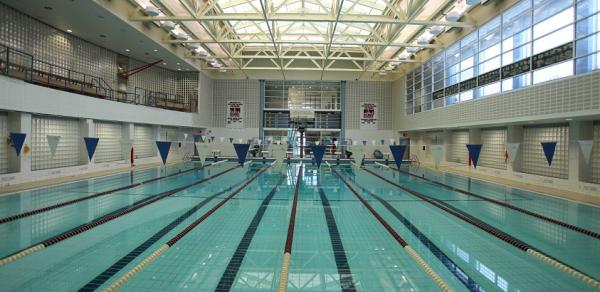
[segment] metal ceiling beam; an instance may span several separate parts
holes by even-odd
[[[290,71],[320,71],[324,70],[330,72],[365,72],[365,70],[361,68],[325,68],[325,69],[314,67],[288,67],[283,70]],[[247,66],[242,68],[245,70],[277,70],[281,68],[277,67],[251,67]],[[235,67],[227,68],[224,67],[219,69],[232,70],[239,70]],[[209,70],[218,70],[219,68],[206,67],[202,69]],[[380,72],[375,70],[369,70],[366,72]]]
[[[229,13],[220,15],[207,15],[195,17],[189,16],[160,16],[152,17],[148,16],[142,17],[133,17],[128,20],[133,21],[141,21],[145,22],[164,21],[178,21],[182,22],[189,21],[277,21],[300,22],[331,22],[352,23],[375,23],[398,24],[410,25],[433,26],[443,26],[467,28],[473,27],[473,25],[468,23],[462,22],[434,21],[433,20],[399,19],[390,16],[370,15],[361,15],[353,14],[340,16],[338,21],[336,16],[326,14],[285,13],[277,13],[265,16],[259,13]]]
[[[272,43],[274,47],[276,55],[279,58],[280,54],[279,49],[275,41],[275,36],[274,38],[273,30],[269,21],[267,18],[267,13],[265,0],[260,0],[260,5],[263,13],[262,13],[270,35]],[[285,73],[283,70],[283,64],[281,59],[279,59],[280,62],[280,66],[283,79],[285,80]]]
[[[225,56],[215,56],[215,58],[222,59],[291,59],[314,60],[323,60],[327,59],[323,56],[280,56],[254,55],[236,55],[231,57]],[[377,59],[365,57],[329,57],[328,60],[345,61],[365,61],[388,62],[415,63],[421,63],[420,61],[412,60],[401,60],[401,61],[393,59]],[[186,56],[186,58],[193,59],[205,59],[203,57],[192,55],[190,56]]]
[[[273,42],[277,44],[296,44],[319,45],[327,45],[330,43],[327,41],[301,40],[268,40],[262,39],[258,40],[230,39],[223,39],[221,40],[188,40],[184,41],[176,40],[166,40],[165,43],[233,43],[256,44],[270,44]],[[341,46],[349,45],[356,46],[377,46],[404,47],[411,47],[434,48],[440,48],[441,46],[432,44],[400,43],[372,42],[346,42],[348,41],[340,42],[332,42],[332,45]]]
[[[322,65],[323,69],[321,73],[321,81],[323,78],[324,73],[327,66],[327,65],[330,53],[330,51],[334,38],[338,23],[340,17],[342,13],[341,11],[343,6],[344,0],[336,0],[339,1],[339,5],[337,5],[337,11],[335,11],[336,15],[336,20],[337,21],[333,22],[333,27],[330,33],[331,33],[329,42],[326,47],[325,53],[325,57],[324,61]]]

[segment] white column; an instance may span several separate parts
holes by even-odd
[[[523,126],[509,126],[507,129],[507,143],[520,143],[519,150],[515,158],[514,162],[507,165],[507,170],[509,173],[516,172],[520,172],[522,163],[523,135]]]
[[[8,117],[8,132],[26,133],[26,137],[22,148],[20,156],[16,156],[16,151],[11,147],[8,152],[8,169],[9,173],[31,173],[31,152],[25,154],[25,146],[31,147],[32,135],[32,117],[30,113],[16,112],[9,112]]]
[[[571,121],[569,124],[569,147],[568,151],[569,167],[569,176],[568,178],[569,182],[575,184],[581,181],[586,181],[591,175],[591,164],[586,163],[581,152],[578,140],[589,140],[593,139],[593,121]]]
[[[95,125],[93,119],[82,119],[80,122],[80,143],[81,147],[80,154],[80,161],[81,165],[88,165],[90,166],[94,164],[94,162],[89,160],[86,146],[85,145],[84,137],[96,137],[95,129]]]

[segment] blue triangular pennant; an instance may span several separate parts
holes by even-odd
[[[99,138],[91,137],[83,137],[84,140],[88,155],[90,161],[91,161],[94,154],[99,141]]]
[[[546,142],[541,142],[541,145],[549,166],[551,166],[557,143],[556,141],[548,141]]]
[[[11,132],[10,134],[10,138],[14,147],[15,147],[16,152],[17,156],[19,156],[27,134],[23,133]]]
[[[250,144],[239,144],[235,143],[234,146],[238,159],[239,164],[243,167],[244,163],[246,159],[247,153],[249,149]]]
[[[313,153],[317,167],[320,167],[326,148],[326,146],[324,145],[311,145],[311,150]]]
[[[479,156],[481,151],[482,145],[483,144],[466,144],[470,157],[473,163],[474,168],[476,168],[478,161]]]
[[[400,168],[404,155],[406,149],[406,145],[390,145],[389,147],[394,159],[396,164],[398,168]]]
[[[234,140],[235,139],[230,137],[229,140],[230,143],[233,143]]]
[[[156,144],[160,154],[163,164],[166,164],[167,159],[169,152],[171,144],[171,142],[169,141],[156,141]]]
[[[365,140],[362,141],[362,142],[365,147],[367,145],[367,141]]]

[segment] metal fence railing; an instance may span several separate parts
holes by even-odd
[[[197,112],[197,96],[185,96],[167,93],[146,90],[138,87],[132,92],[114,90],[103,78],[75,71],[46,62],[40,60],[34,59],[32,55],[4,46],[0,45],[0,74],[19,79],[35,84],[53,88],[87,95],[108,100],[148,106],[187,112]]]

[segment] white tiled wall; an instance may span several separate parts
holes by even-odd
[[[478,165],[495,168],[502,169],[506,169],[506,164],[504,160],[504,156],[506,149],[506,137],[507,129],[481,129],[481,144],[483,144],[478,163]]]
[[[0,174],[7,173],[8,169],[8,153],[9,149],[8,144],[0,140]],[[0,112],[0,139],[4,140],[9,136],[8,127],[7,114],[3,112]]]
[[[192,136],[194,130],[190,129],[171,127],[161,127],[159,136],[161,140],[168,141],[172,142],[169,153],[170,158],[173,155],[180,155],[184,153],[190,153],[190,149],[193,154],[193,140]],[[188,138],[184,140],[185,136],[184,134],[188,134]],[[179,144],[181,141],[181,145]]]
[[[599,184],[600,182],[600,121],[594,122],[593,131],[593,143],[591,159],[591,165],[592,169],[591,182]]]
[[[44,116],[32,116],[32,145],[31,166],[32,170],[37,170],[62,167],[80,165],[80,153],[83,142],[79,129],[80,123],[79,119],[74,119]],[[47,139],[47,135],[52,135],[61,136],[54,156],[52,156]]]
[[[468,150],[465,145],[469,143],[469,130],[465,131],[453,131],[451,134],[451,142],[449,152],[449,161],[467,164],[468,160]]]
[[[522,155],[522,172],[565,179],[568,179],[568,162],[569,129],[568,125],[557,125],[555,126],[546,126],[524,127],[523,132]],[[547,160],[544,154],[541,144],[542,141],[558,141],[553,159],[552,165],[548,166]]]
[[[123,134],[123,126],[121,123],[105,122],[95,121],[95,129],[96,135],[99,139],[98,145],[94,157],[95,162],[105,162],[116,161],[124,159],[122,150],[124,145]]]
[[[361,103],[366,102],[376,102],[378,106],[378,130],[387,130],[393,128],[392,99],[392,82],[358,81],[348,81],[346,82],[344,114],[345,114],[345,124],[346,129],[360,129],[360,119]]]
[[[156,140],[153,127],[148,125],[134,124],[134,151],[136,158],[140,158],[149,157],[155,156],[156,150],[155,142]]]
[[[213,94],[213,127],[218,128],[226,128],[226,120],[227,100],[236,100],[243,101],[245,113],[244,118],[244,128],[259,128],[260,97],[260,85],[258,80],[214,80]]]

